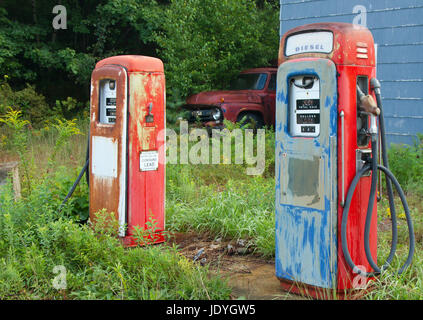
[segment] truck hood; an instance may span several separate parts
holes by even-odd
[[[223,103],[261,103],[261,98],[258,94],[252,93],[248,91],[210,91],[208,92],[202,92],[191,96],[187,99],[185,107],[189,109],[202,107],[203,106],[217,105]]]

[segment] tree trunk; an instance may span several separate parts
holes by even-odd
[[[37,26],[37,8],[36,10],[37,5],[36,0],[32,0],[32,5],[33,21],[34,25]],[[37,33],[36,38],[37,43],[38,45],[40,41],[39,36]]]

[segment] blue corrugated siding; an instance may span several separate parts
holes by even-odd
[[[417,0],[360,0],[355,1],[345,0],[281,0],[281,19],[280,32],[281,36],[288,30],[301,25],[318,22],[343,22],[352,23],[355,16],[352,9],[359,4],[367,8],[367,26],[372,32],[378,47],[378,62],[377,71],[378,77],[382,84],[382,91],[387,129],[387,138],[389,143],[400,143],[413,144],[417,133],[423,133],[423,0]]]

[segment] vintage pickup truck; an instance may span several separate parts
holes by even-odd
[[[243,125],[251,123],[254,128],[260,128],[265,125],[274,127],[275,121],[276,76],[277,74],[277,68],[266,67],[268,68],[258,68],[246,70],[240,73],[236,79],[232,82],[228,90],[224,91],[217,91],[203,92],[190,96],[187,100],[183,108],[189,110],[189,122],[196,122],[208,127],[223,127],[223,120],[226,119],[235,122],[239,122]]]

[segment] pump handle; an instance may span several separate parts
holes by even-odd
[[[360,103],[359,108],[360,106],[360,109],[367,113],[372,114],[375,116],[379,116],[380,114],[380,110],[377,105],[377,104],[371,95],[365,95],[362,91],[358,85],[357,86],[357,93],[359,97]]]

